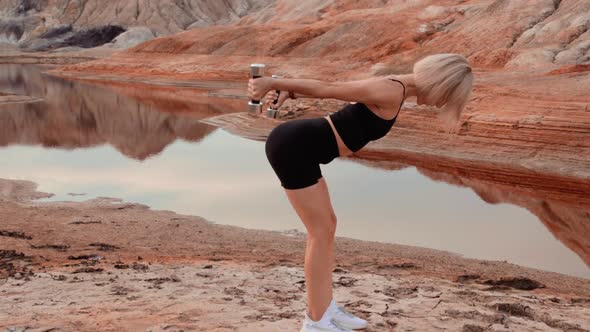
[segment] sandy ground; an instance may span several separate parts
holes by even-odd
[[[182,215],[167,211],[154,211],[143,205],[103,198],[77,203],[69,202],[41,203],[30,200],[50,195],[34,191],[37,185],[26,181],[0,180],[0,329],[14,331],[298,331],[305,308],[304,273],[302,268],[305,238],[303,233],[262,231],[214,224],[199,217]],[[588,280],[525,268],[501,262],[466,259],[454,254],[421,248],[340,238],[336,239],[337,255],[333,277],[336,299],[350,311],[368,319],[371,331],[590,331],[590,284]]]

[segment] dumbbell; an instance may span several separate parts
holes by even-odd
[[[264,64],[251,64],[250,67],[250,77],[255,79],[264,76],[264,72],[265,66]],[[260,100],[250,100],[248,104],[248,113],[255,116],[262,113],[262,105]]]
[[[266,115],[269,118],[273,118],[273,119],[278,117],[279,112],[278,108],[273,110],[272,105],[277,104],[280,93],[280,91],[279,90],[275,90],[277,96],[275,100],[273,100],[272,104],[269,104]],[[282,78],[282,76],[276,75],[272,75],[273,80],[274,79],[278,78]]]

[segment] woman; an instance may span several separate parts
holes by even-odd
[[[425,104],[442,108],[441,115],[456,122],[470,95],[473,78],[471,67],[465,57],[457,54],[439,54],[426,57],[415,64],[411,74],[386,76],[347,82],[328,82],[306,79],[275,79],[264,77],[250,80],[248,88],[250,98],[259,100],[270,90],[281,90],[277,107],[283,103],[286,97],[332,98],[356,103],[348,105],[339,111],[328,116],[309,119],[298,119],[282,123],[272,130],[266,142],[266,153],[269,161],[284,188],[289,201],[308,231],[304,266],[306,281],[308,311],[304,312],[305,318],[301,332],[330,331],[349,331],[367,327],[366,321],[351,314],[338,306],[332,296],[332,272],[334,260],[334,240],[336,225],[336,217],[331,204],[327,185],[322,176],[319,164],[326,164],[337,157],[348,156],[358,151],[369,142],[385,136],[394,124],[405,98],[415,96],[419,105]]]

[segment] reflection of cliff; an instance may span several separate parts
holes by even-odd
[[[236,99],[234,95],[242,93],[238,87],[243,89],[246,83],[216,82],[208,81],[194,82],[189,86],[159,85],[136,83],[131,83],[116,81],[105,81],[86,79],[94,84],[101,85],[118,94],[124,95],[140,101],[145,105],[149,105],[161,111],[180,113],[178,112],[196,113],[200,118],[214,116],[229,113],[244,112],[247,105],[247,101],[243,99]],[[223,98],[223,96],[227,96],[232,98]]]
[[[212,113],[174,113],[167,109],[163,112],[162,105],[155,106],[143,103],[135,99],[119,95],[106,89],[90,85],[67,82],[41,75],[36,67],[7,66],[2,68],[0,80],[0,88],[11,87],[11,92],[31,95],[44,98],[42,102],[23,104],[0,105],[0,147],[15,144],[26,144],[65,148],[74,148],[110,144],[127,156],[138,159],[144,159],[160,152],[168,145],[179,138],[194,141],[199,141],[213,131],[213,127],[203,124],[198,120]]]
[[[582,258],[585,263],[590,266],[590,181],[585,180],[553,176],[531,172],[523,169],[503,169],[495,165],[476,163],[455,162],[449,159],[442,159],[422,156],[410,153],[406,154],[387,154],[365,153],[360,156],[359,162],[375,167],[395,170],[400,168],[400,163],[410,166],[416,166],[419,172],[434,180],[471,188],[484,201],[491,204],[508,203],[524,207],[539,218],[547,228],[556,238]]]
[[[45,81],[39,68],[33,66],[11,65],[6,65],[2,64],[0,72],[0,92],[37,97],[45,96]]]

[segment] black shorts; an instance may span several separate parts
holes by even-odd
[[[327,119],[320,117],[308,119],[297,119],[282,123],[273,129],[267,139],[265,147],[267,157],[282,185],[286,189],[301,189],[316,184],[322,176],[319,164],[327,164],[340,155],[339,154],[336,138]]]

